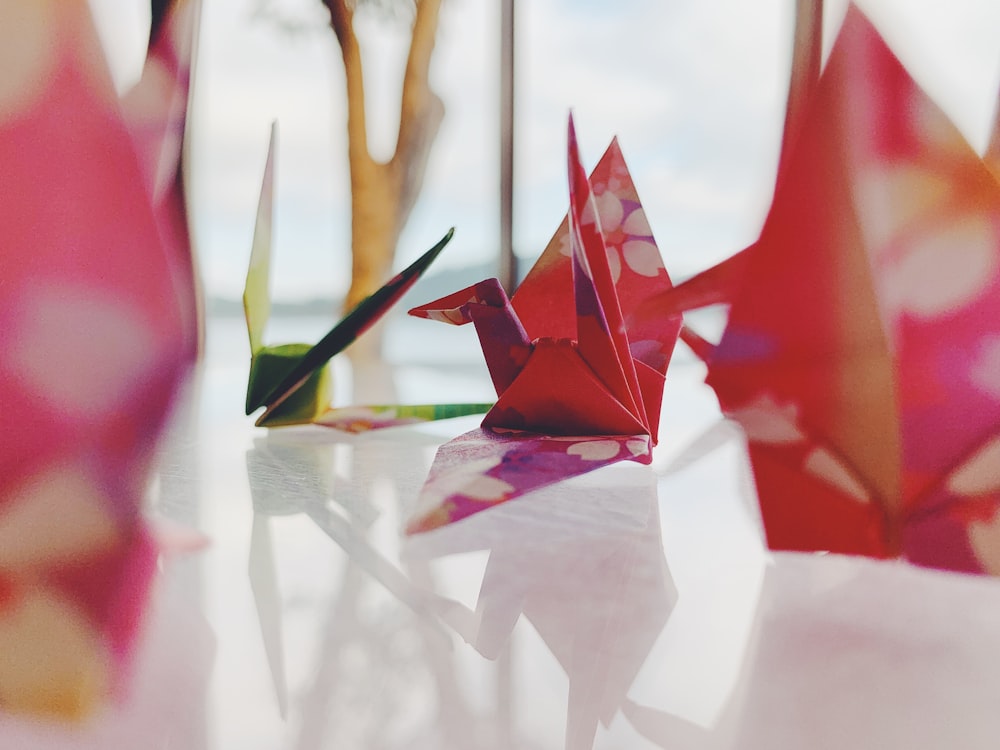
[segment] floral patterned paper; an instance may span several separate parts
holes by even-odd
[[[1000,182],[994,169],[969,146],[945,115],[916,85],[864,16],[851,6],[825,69],[807,103],[798,138],[786,141],[775,199],[758,242],[739,256],[718,292],[732,303],[729,321],[721,342],[715,348],[688,332],[683,335],[708,360],[709,377],[724,412],[741,424],[747,436],[768,542],[774,549],[821,550],[885,557],[903,556],[922,565],[1000,574],[1000,367]]]
[[[646,435],[623,436],[617,435],[582,437],[551,436],[513,430],[479,428],[448,442],[439,449],[427,481],[420,494],[417,509],[406,530],[408,534],[423,532],[461,519],[492,506],[571,477],[583,474],[622,460],[632,460],[648,463],[651,455],[650,437]]]
[[[649,446],[656,443],[664,378],[680,325],[679,315],[650,319],[639,315],[643,302],[672,288],[617,142],[613,142],[589,179],[582,166],[571,119],[569,129],[570,213],[511,300],[495,278],[484,281],[412,310],[410,314],[456,325],[475,324],[499,399],[481,425],[492,449],[489,465],[465,464],[455,471],[434,470],[423,500],[439,504],[410,527],[411,532],[455,520],[490,504],[515,497],[537,487],[623,459],[649,461]],[[455,491],[453,498],[434,489],[435,477],[453,479],[464,473],[499,492],[483,501],[467,489]],[[464,452],[468,436],[441,448],[438,461],[449,466],[451,451]],[[520,468],[532,449],[543,452],[546,460],[532,460],[530,472]],[[565,448],[557,436],[571,438],[570,460],[562,460]],[[643,436],[644,450],[621,449],[626,444],[635,447],[637,436]],[[554,450],[561,460],[550,460]],[[594,452],[606,447],[608,455]]]
[[[192,356],[190,320],[181,308],[173,255],[165,248],[135,145],[125,122],[85,3],[60,0],[28,0],[0,5],[0,42],[8,61],[0,87],[0,259],[0,383],[7,422],[0,450],[0,709],[66,717],[79,716],[121,689],[157,555],[140,512],[154,446],[179,382]]]

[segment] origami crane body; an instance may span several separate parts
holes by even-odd
[[[680,316],[657,320],[638,319],[635,314],[645,300],[672,287],[617,143],[613,142],[589,179],[581,164],[571,120],[569,131],[570,214],[510,301],[497,280],[491,279],[409,311],[414,315],[459,325],[475,324],[499,399],[483,420],[483,428],[442,447],[437,467],[451,466],[452,479],[465,477],[457,487],[433,468],[422,502],[423,512],[409,527],[414,532],[460,518],[491,503],[507,500],[535,488],[625,458],[648,463],[657,435],[664,378],[680,325]],[[448,458],[448,452],[482,451],[506,454],[493,460],[480,455],[476,464]],[[478,465],[491,481],[481,482],[468,467]],[[439,495],[441,486],[453,487],[451,493]],[[482,496],[484,486],[500,491]]]
[[[900,555],[929,566],[1000,574],[1000,347],[1000,182],[944,115],[917,86],[862,14],[851,6],[827,65],[806,101],[798,133],[788,133],[773,204],[757,244],[696,280],[660,311],[672,313],[696,300],[731,302],[730,318],[720,343],[713,347],[688,331],[681,335],[708,361],[708,379],[724,412],[742,425],[747,437],[768,543],[774,549],[821,550],[885,557]]]
[[[0,6],[0,44],[10,56],[0,92],[0,220],[3,298],[0,302],[0,388],[9,425],[0,443],[0,709],[76,717],[111,695],[120,693],[157,557],[140,512],[154,446],[179,382],[190,364],[191,346],[172,271],[172,259],[165,250],[132,137],[125,122],[85,3],[17,2]]]

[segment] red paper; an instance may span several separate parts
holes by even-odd
[[[1000,365],[1000,183],[937,106],[918,87],[862,14],[851,6],[824,72],[807,100],[797,138],[787,136],[774,201],[757,244],[712,272],[723,281],[695,280],[708,290],[688,297],[731,301],[729,322],[718,347],[684,334],[710,365],[707,382],[716,390],[723,411],[742,425],[747,436],[768,542],[773,549],[822,550],[886,557],[899,555],[936,567],[1000,573]],[[661,311],[672,312],[687,305],[679,298],[663,295]]]
[[[664,378],[680,325],[680,316],[647,318],[638,315],[643,302],[672,288],[617,142],[613,142],[588,180],[580,161],[571,121],[569,131],[569,180],[571,204],[569,214],[511,301],[495,278],[411,310],[411,314],[458,325],[474,322],[499,399],[483,420],[483,428],[442,446],[421,501],[422,513],[409,526],[410,531],[426,530],[553,482],[623,459],[650,462],[650,444],[656,442]],[[461,458],[474,443],[478,462],[470,465]],[[461,488],[489,486],[488,498]],[[546,461],[534,460],[533,454],[546,454]]]
[[[672,286],[618,147],[614,141],[588,181],[580,163],[571,122],[570,129],[570,173],[571,209],[568,218],[510,301],[497,280],[490,279],[436,301],[412,309],[411,314],[460,325],[475,323],[499,399],[484,419],[483,426],[561,435],[621,435],[644,434],[656,439],[664,378],[680,325],[679,316],[666,321],[642,322],[633,315],[643,300]]]
[[[0,87],[0,290],[0,383],[6,424],[0,443],[0,653],[0,709],[67,716],[81,715],[120,688],[155,567],[155,552],[140,512],[155,444],[191,352],[169,255],[164,249],[133,142],[125,123],[85,4],[24,2],[0,7],[0,35],[17,35],[4,41],[9,64]]]

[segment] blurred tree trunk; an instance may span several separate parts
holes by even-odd
[[[420,191],[430,150],[444,114],[444,103],[429,87],[429,70],[442,0],[416,0],[410,45],[402,87],[400,119],[395,152],[387,162],[376,161],[369,152],[361,52],[353,27],[354,3],[349,0],[321,0],[330,12],[330,22],[341,49],[346,77],[348,145],[352,209],[352,280],[344,308],[349,309],[384,283],[390,275],[398,240]],[[378,351],[377,335],[367,350]]]

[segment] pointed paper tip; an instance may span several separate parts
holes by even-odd
[[[711,343],[692,330],[686,325],[682,325],[680,332],[679,337],[692,351],[698,358],[704,362],[708,363],[712,357],[715,350],[715,345]]]
[[[571,173],[572,175],[572,165],[580,161],[579,156],[577,139],[572,111],[570,111],[568,119],[567,136],[568,151],[570,156]]]
[[[278,124],[276,119],[271,124],[269,140],[255,218],[250,255],[242,298],[247,325],[251,353],[255,354],[263,345],[263,334],[270,316],[270,276],[274,187],[274,176],[276,157]]]
[[[410,269],[419,269],[421,273],[425,269],[432,263],[453,237],[456,228],[451,227],[442,238],[416,261],[411,265]]]

